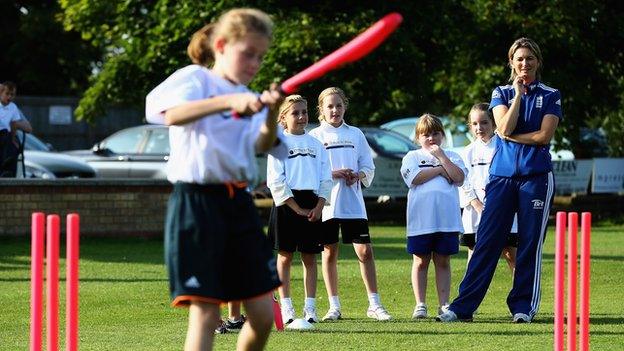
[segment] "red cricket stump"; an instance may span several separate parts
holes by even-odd
[[[66,227],[67,239],[66,246],[66,351],[78,351],[78,293],[79,289],[78,285],[79,279],[79,218],[78,214],[67,214]]]
[[[590,248],[591,230],[591,212],[582,212],[581,233],[581,253],[580,276],[581,280],[580,293],[580,317],[579,330],[580,334],[579,341],[579,347],[580,351],[589,351],[589,317],[590,309],[589,305],[590,291],[590,258],[591,252]]]
[[[46,261],[46,345],[48,351],[57,351],[59,338],[59,271],[60,219],[58,215],[50,215],[46,218],[44,213],[32,213],[31,226],[31,300],[30,351],[42,351],[43,290],[44,244],[45,239]],[[67,218],[66,297],[66,351],[77,351],[78,337],[78,285],[79,253],[79,214],[69,214]]]
[[[564,284],[566,247],[565,243],[566,229],[566,216],[567,222],[568,250],[567,254],[568,276],[567,333],[567,351],[573,351],[577,350],[577,290],[578,252],[577,248],[578,224],[578,213],[573,213],[558,212],[556,216],[555,270],[554,329],[554,351],[564,351]],[[591,213],[585,211],[582,215],[581,228],[580,277],[580,295],[579,330],[579,349],[583,351],[589,351],[589,322],[590,270],[591,254],[590,250],[591,230]]]
[[[30,351],[41,351],[42,347],[42,327],[43,305],[43,267],[45,214],[38,212],[32,214],[31,223],[31,283],[30,330]]]
[[[281,309],[279,303],[278,303],[276,295],[274,293],[273,298],[273,309],[275,326],[278,331],[283,331],[284,329],[283,318],[282,320]]]
[[[554,351],[562,351],[564,347],[564,291],[565,269],[565,245],[566,223],[566,212],[557,212],[556,216],[555,259],[555,280],[554,284],[555,288],[554,305]]]
[[[58,215],[47,215],[46,268],[46,284],[47,292],[46,297],[47,301],[46,304],[47,310],[46,319],[47,351],[58,351],[58,339],[59,329],[58,325],[59,299],[58,285],[59,281],[59,252],[60,230],[60,220]]]
[[[577,306],[577,256],[578,258],[577,247],[578,221],[578,213],[574,212],[568,214],[568,252],[567,256],[568,266],[568,284],[567,329],[567,350],[576,350],[576,346]]]

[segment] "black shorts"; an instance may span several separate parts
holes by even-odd
[[[274,249],[291,253],[297,251],[304,253],[310,253],[314,254],[322,252],[323,248],[321,241],[321,236],[322,232],[321,221],[311,222],[305,217],[297,215],[288,205],[284,204],[277,207],[273,206],[270,216],[269,223],[269,238],[272,240]],[[301,208],[306,209],[312,209],[317,205],[318,197],[312,190],[292,190],[294,199]]]
[[[472,248],[474,248],[475,244],[475,233],[463,233],[465,234],[460,234],[460,245]],[[507,237],[507,242],[504,247],[516,247],[517,249],[518,243],[518,234],[516,233],[509,233]]]
[[[183,183],[176,183],[169,199],[165,227],[165,258],[169,275],[170,291],[174,306],[184,306],[195,300],[213,303],[246,300],[272,291],[280,285],[275,262],[269,241],[264,234],[259,216],[249,193],[243,189],[236,189],[232,195],[224,185],[202,185]]]
[[[371,242],[370,237],[368,223],[367,219],[344,219],[334,218],[323,222],[323,245],[327,245],[334,244],[339,242],[339,228],[342,235],[342,243],[347,244],[351,243],[366,244]]]

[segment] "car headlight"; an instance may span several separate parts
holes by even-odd
[[[26,171],[26,178],[52,179],[54,179],[57,177],[52,173],[44,168],[32,165],[26,165],[25,169]]]

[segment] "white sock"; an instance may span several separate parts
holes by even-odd
[[[315,298],[305,298],[304,307],[306,309],[314,309],[316,308],[315,303]]]
[[[333,309],[340,310],[341,306],[340,304],[339,297],[337,296],[331,296],[330,298],[329,296],[330,309]]]
[[[280,304],[282,308],[293,308],[292,301],[292,299],[290,298],[280,298]]]
[[[370,293],[368,297],[369,301],[369,306],[373,308],[381,306],[379,294],[377,293]]]

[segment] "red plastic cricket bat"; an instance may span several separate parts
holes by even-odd
[[[280,85],[279,89],[284,95],[288,95],[297,91],[301,85],[308,83],[317,79],[329,72],[351,62],[357,61],[371,52],[381,44],[401,23],[403,19],[401,15],[395,12],[385,16],[370,27],[365,31],[332,53],[300,72],[285,81]],[[241,116],[233,110],[232,115],[235,119]]]
[[[390,13],[378,21],[364,32],[359,35],[343,46],[306,69],[285,81],[281,84],[280,89],[286,94],[291,94],[297,91],[301,85],[317,79],[321,77],[330,71],[338,68],[348,63],[356,61],[367,55],[382,43],[399,26],[403,19],[399,13]]]
[[[274,321],[276,328],[279,332],[284,330],[284,326],[281,314],[281,309],[276,297],[274,293],[273,298],[273,305]]]

